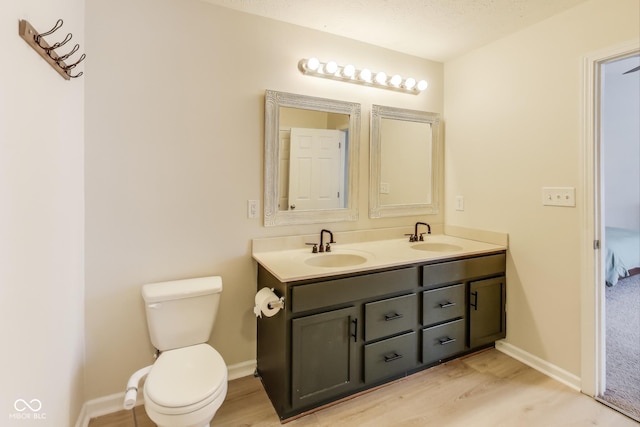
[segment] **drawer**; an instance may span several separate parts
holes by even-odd
[[[417,295],[414,294],[402,296],[365,304],[365,341],[369,341],[402,332],[412,330],[415,326],[417,322]]]
[[[396,270],[367,274],[345,278],[293,286],[291,292],[291,309],[293,314],[309,310],[329,307],[333,305],[342,304],[362,299],[380,297],[388,294],[412,290],[419,286],[419,272],[417,267],[409,267]]]
[[[414,368],[417,366],[417,339],[416,332],[409,333],[364,346],[364,366],[365,382],[370,383],[405,372]]]
[[[437,323],[440,323],[460,317],[464,317],[465,311],[465,284],[455,285],[423,292],[423,315],[422,323],[426,326]]]
[[[503,253],[491,255],[448,262],[423,266],[422,271],[422,286],[429,287],[436,287],[440,285],[481,277],[502,274],[505,272],[506,255]]]
[[[422,330],[422,348],[423,352],[422,357],[423,363],[431,363],[454,355],[465,350],[465,323],[463,318],[455,321]]]

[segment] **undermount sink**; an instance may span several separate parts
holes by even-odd
[[[419,243],[411,246],[412,249],[425,251],[440,252],[452,252],[459,251],[463,249],[461,246],[446,243],[432,242],[426,242],[422,243]]]
[[[304,262],[309,266],[322,267],[346,267],[353,266],[365,263],[368,259],[363,256],[349,253],[327,253],[323,254],[315,254],[307,258]]]

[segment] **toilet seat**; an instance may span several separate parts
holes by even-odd
[[[161,353],[147,377],[144,388],[145,405],[159,413],[169,415],[185,414],[196,411],[212,403],[220,397],[224,399],[227,389],[227,368],[220,354],[208,344],[199,344],[197,345],[171,350]]]

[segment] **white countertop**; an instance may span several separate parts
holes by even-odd
[[[379,240],[340,244],[338,239],[334,239],[339,243],[331,244],[331,253],[312,253],[311,246],[302,247],[298,249],[270,250],[262,250],[258,245],[254,244],[253,258],[266,269],[282,282],[287,282],[346,274],[432,261],[441,260],[463,256],[477,255],[499,251],[508,249],[506,245],[489,243],[442,234],[424,235],[424,242],[409,242],[408,238]],[[338,260],[350,258],[355,260],[358,264],[342,266],[314,266],[307,263],[322,263],[321,257],[329,257],[338,254],[334,259]],[[415,249],[411,247],[422,243],[454,245],[460,248],[446,248],[436,251]]]

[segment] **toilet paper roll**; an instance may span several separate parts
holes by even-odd
[[[131,388],[126,391],[123,407],[127,410],[133,409],[136,403],[137,397],[137,389],[135,388]]]
[[[255,301],[254,312],[257,317],[262,317],[263,313],[267,317],[271,317],[275,315],[280,309],[279,307],[271,307],[269,305],[280,301],[280,299],[270,288],[264,287],[257,292],[255,296]]]

